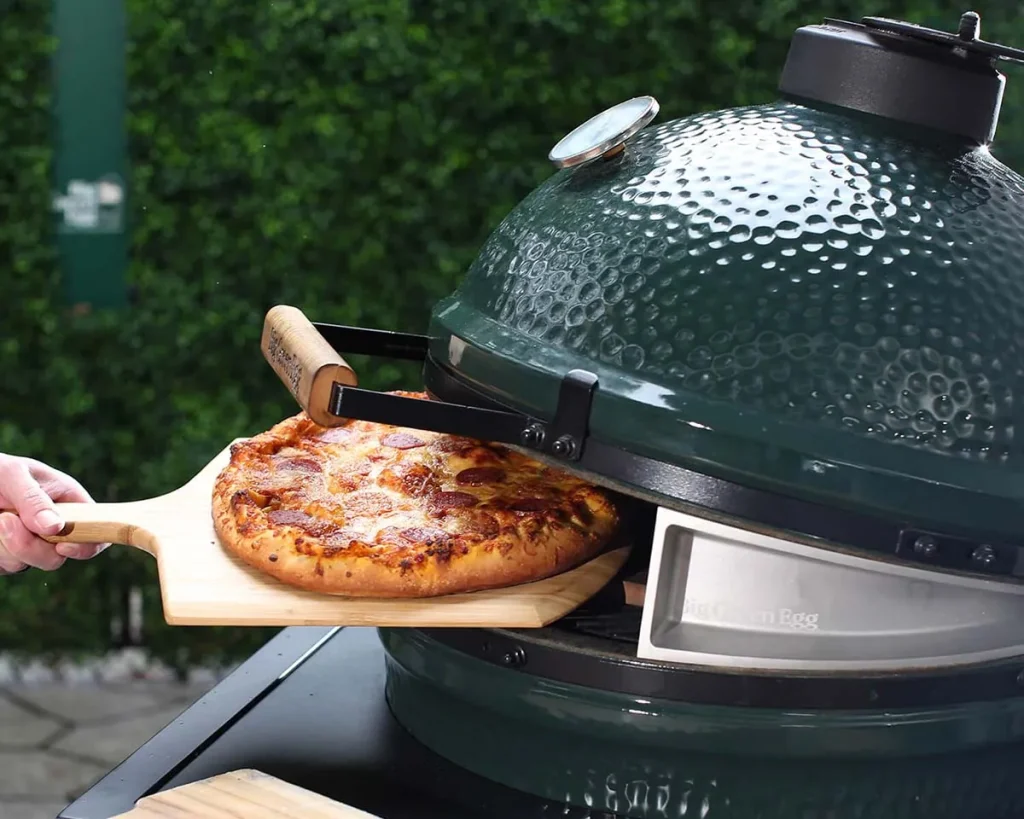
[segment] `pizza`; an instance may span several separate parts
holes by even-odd
[[[507,586],[543,579],[574,567],[602,552],[617,529],[620,515],[610,495],[579,478],[541,463],[507,447],[461,437],[354,420],[330,429],[316,425],[304,412],[284,420],[267,431],[231,446],[230,461],[214,483],[213,506],[214,527],[224,548],[250,566],[289,585],[311,591],[355,597],[422,598]],[[394,394],[426,399],[425,394],[400,392]]]

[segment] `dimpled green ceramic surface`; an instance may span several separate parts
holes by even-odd
[[[698,706],[564,684],[490,664],[455,651],[412,629],[380,629],[387,656],[387,701],[397,720],[419,741],[455,763],[491,780],[559,802],[592,808],[592,819],[611,819],[608,814],[639,819],[1019,819],[1024,813],[1024,748],[1021,698],[950,707],[858,712],[788,711],[737,707]]]
[[[1019,502],[1024,499],[1024,452],[1015,434],[1024,406],[1020,345],[1024,342],[1024,179],[981,148],[861,116],[783,103],[708,113],[650,126],[632,139],[619,157],[556,173],[513,210],[488,240],[458,290],[434,309],[434,354],[521,410],[550,414],[563,373],[581,367],[600,377],[590,424],[593,436],[629,450],[716,475],[874,512],[998,533],[1019,533]]]

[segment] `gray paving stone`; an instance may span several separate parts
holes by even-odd
[[[177,674],[163,662],[150,656],[141,648],[126,648],[93,657],[70,657],[46,659],[0,652],[0,685],[19,683],[55,683],[75,685],[97,683],[130,683],[136,681],[175,682]],[[187,669],[188,676],[198,683],[223,679],[237,666],[233,665]]]
[[[214,685],[177,682],[144,682],[105,685],[105,689],[114,693],[122,692],[134,695],[142,695],[149,698],[154,705],[179,705],[183,710],[207,693]]]
[[[48,712],[72,721],[81,722],[105,721],[122,716],[129,716],[144,710],[149,710],[160,703],[145,686],[120,686],[109,688],[95,685],[87,686],[72,686],[48,683],[29,685],[24,684],[8,686],[7,690]]]
[[[69,799],[77,797],[106,772],[105,766],[59,757],[40,751],[20,751],[14,752],[0,751],[0,806],[6,811],[6,800],[38,796],[67,803]]]
[[[55,819],[68,804],[69,800],[50,801],[52,800],[28,802],[24,801],[4,801],[0,798],[0,819]]]
[[[0,691],[0,746],[7,749],[35,747],[60,730],[61,725],[56,721],[30,713],[7,700]]]
[[[32,659],[26,663],[19,665],[18,672],[21,681],[27,684],[32,684],[49,683],[55,681],[57,677],[56,669],[53,666],[36,659]]]
[[[55,677],[54,682],[73,686],[80,685],[95,685],[100,678],[100,660],[86,660],[81,662],[63,661],[58,662],[54,665]]]
[[[138,675],[144,675],[150,667],[154,666],[143,650],[135,648],[128,648],[106,656],[97,670],[101,680],[108,682],[129,680]]]
[[[139,659],[130,655],[121,667],[105,675],[93,666],[61,668],[57,676],[48,675],[38,663],[20,664],[19,669],[28,668],[29,674],[12,673],[0,655],[0,754],[0,819],[54,819],[68,803],[137,749],[211,689],[224,673],[192,673],[186,682],[174,680],[173,675],[148,675],[147,679],[133,680],[130,676]],[[5,691],[29,704],[26,709],[4,697]],[[40,751],[37,746],[52,740],[52,751]],[[33,707],[49,713],[51,717],[32,713]],[[96,682],[105,676],[113,682]]]
[[[120,720],[116,723],[102,722],[77,728],[54,744],[54,748],[104,761],[108,769],[118,764],[180,715],[183,709],[181,705],[172,705],[125,720]]]
[[[0,654],[0,685],[5,685],[16,681],[16,672],[14,662],[7,656]],[[0,819],[4,819],[1,813]]]

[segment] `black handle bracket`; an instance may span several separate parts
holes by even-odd
[[[585,450],[594,391],[598,384],[597,376],[585,370],[572,370],[563,377],[553,421],[549,423],[515,411],[401,396],[334,383],[329,400],[328,411],[336,417],[374,422],[518,446],[568,461],[579,461]],[[428,359],[429,340],[427,336],[313,322],[313,326],[340,355],[362,354],[371,356],[424,362]]]

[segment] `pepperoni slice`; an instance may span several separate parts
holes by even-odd
[[[405,450],[425,446],[425,442],[421,439],[408,433],[401,432],[387,434],[381,440],[382,445],[402,450]]]
[[[313,459],[308,457],[298,457],[279,461],[277,465],[279,469],[302,472],[312,474],[322,472],[322,465]]]
[[[267,517],[272,524],[294,526],[303,530],[314,537],[321,537],[328,536],[338,531],[338,527],[336,525],[312,516],[298,510],[278,509],[270,512]]]
[[[322,433],[318,436],[319,440],[323,442],[332,444],[348,442],[351,438],[351,432],[343,428],[331,428]]]
[[[475,467],[463,470],[456,475],[456,480],[459,484],[466,485],[479,485],[493,483],[499,483],[505,480],[505,471],[497,467]]]
[[[433,494],[428,501],[428,507],[430,512],[439,513],[454,508],[461,508],[475,506],[478,502],[477,498],[468,493],[456,491],[446,491]]]
[[[270,522],[276,525],[290,525],[302,527],[309,522],[316,520],[307,514],[298,510],[280,509],[271,511],[267,516]]]
[[[479,445],[477,441],[459,436],[442,436],[434,440],[430,448],[437,452],[446,453],[454,453],[461,452]]]
[[[452,539],[452,535],[443,530],[431,527],[418,527],[400,528],[388,525],[377,534],[375,541],[379,544],[386,545],[408,546],[412,544],[425,544],[429,546],[435,546],[449,543]]]

